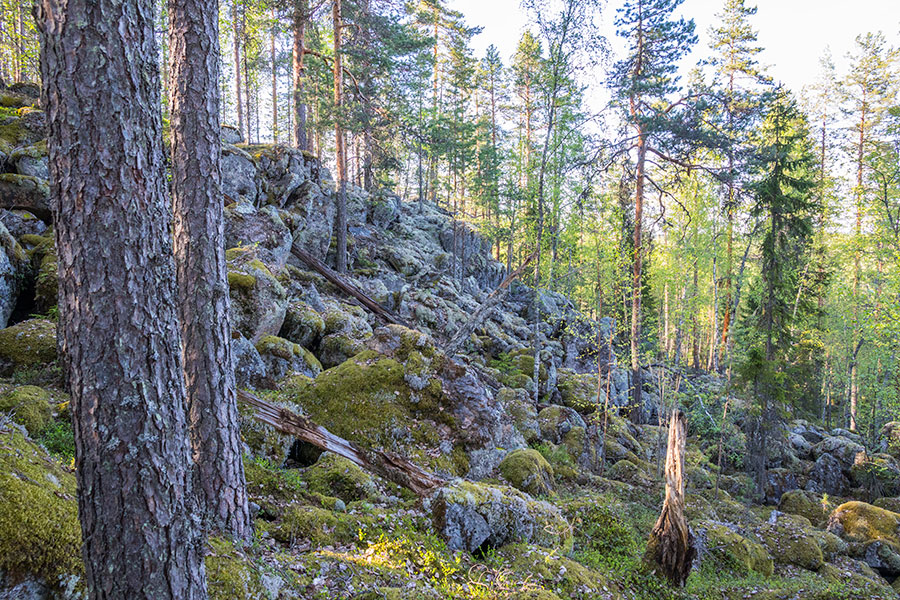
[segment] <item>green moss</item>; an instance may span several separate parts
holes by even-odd
[[[594,570],[564,556],[548,553],[546,549],[522,544],[509,544],[497,550],[496,554],[504,560],[504,567],[523,579],[527,579],[545,589],[551,590],[561,598],[585,598],[608,597],[610,591],[615,590],[615,586],[602,572]]]
[[[824,504],[821,497],[811,492],[798,489],[785,492],[782,496],[779,503],[779,510],[791,514],[802,516],[808,519],[812,523],[817,525],[823,523],[826,519],[828,515]]]
[[[19,118],[15,117],[11,117],[4,120],[0,125],[0,152],[9,155],[17,146],[21,145],[26,133]]]
[[[842,529],[843,535],[852,541],[865,542],[876,540],[887,541],[900,549],[900,513],[895,513],[860,501],[851,501],[838,506],[832,514],[829,523],[839,523]]]
[[[254,288],[256,284],[256,277],[250,274],[241,272],[229,271],[227,277],[229,287],[233,289],[246,290],[250,290]]]
[[[208,583],[208,593],[210,600],[231,600],[237,598],[266,598],[265,591],[260,581],[260,575],[246,555],[235,549],[231,542],[222,538],[214,537],[209,539],[209,553],[206,557],[205,561]]]
[[[83,576],[83,564],[81,560],[81,532],[77,516],[76,485],[74,476],[63,469],[48,456],[45,451],[27,439],[17,430],[0,431],[0,571],[6,571],[15,577],[33,575],[42,578],[52,585],[57,584],[62,577]]]
[[[250,257],[254,255],[254,249],[250,247],[237,247],[226,250],[225,256],[226,261],[235,261],[239,260],[243,258]]]
[[[280,519],[271,529],[272,537],[282,543],[293,544],[301,540],[308,540],[316,546],[336,546],[352,544],[359,541],[359,529],[372,526],[373,520],[369,516],[337,513],[321,508],[299,505],[291,505],[286,508]]]
[[[794,565],[811,570],[816,570],[824,563],[824,556],[817,539],[812,533],[812,529],[808,520],[803,517],[792,515],[780,514],[774,523],[768,522],[758,528],[757,533],[767,550],[774,558],[777,563],[783,564]]]
[[[35,281],[35,302],[37,310],[46,315],[52,308],[57,305],[58,297],[58,258],[54,248],[52,246],[48,248],[41,261]]]
[[[774,569],[774,561],[762,545],[735,532],[722,524],[707,521],[696,527],[705,532],[707,550],[712,554],[713,560],[732,565],[741,572],[753,571],[766,576],[772,576]]]
[[[336,497],[348,502],[365,499],[371,499],[377,496],[377,488],[372,477],[356,465],[344,458],[329,452],[324,452],[320,457],[318,461],[308,469],[304,475],[311,491]]]
[[[31,319],[7,328],[0,331],[0,363],[6,363],[14,369],[25,367],[32,367],[50,363],[56,360],[57,353],[56,332],[56,326],[53,322],[43,319]]]
[[[13,389],[0,396],[0,414],[12,413],[14,421],[24,426],[30,435],[34,436],[48,425],[51,420],[50,395],[41,388],[33,386],[22,386]]]
[[[504,478],[515,487],[532,495],[545,496],[553,493],[553,483],[554,475],[553,468],[538,451],[531,449],[519,449],[508,454],[499,465],[499,469]]]

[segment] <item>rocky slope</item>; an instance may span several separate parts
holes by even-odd
[[[690,414],[687,497],[690,522],[701,551],[686,590],[670,590],[641,567],[642,548],[662,501],[660,426],[634,426],[612,412],[605,418],[596,405],[597,339],[608,340],[611,323],[590,323],[563,295],[541,292],[540,403],[531,400],[533,290],[519,283],[458,356],[448,356],[442,348],[506,274],[481,236],[437,208],[405,202],[386,191],[371,195],[350,186],[351,282],[412,326],[385,326],[290,254],[292,242],[323,261],[331,259],[334,181],[312,157],[280,146],[245,146],[228,130],[223,133],[227,248],[236,369],[239,384],[360,444],[400,452],[452,482],[424,500],[257,422],[242,409],[245,463],[257,527],[254,542],[241,548],[219,537],[210,541],[207,565],[212,598],[499,598],[543,600],[562,598],[896,598],[900,582],[900,423],[885,427],[883,447],[868,447],[855,433],[796,420],[779,433],[770,448],[767,506],[750,502],[751,482],[742,472],[744,444],[739,428],[729,428],[719,489],[715,489],[718,432],[711,414],[720,414],[727,393],[717,379],[699,373],[683,378],[681,399]],[[55,326],[56,267],[41,113],[30,87],[0,93],[0,208],[0,242],[0,567],[0,598],[66,598],[80,595],[80,540],[71,468],[72,436],[56,355]],[[672,373],[653,370],[647,377],[645,414],[656,423],[660,382],[673,389]],[[629,377],[611,364],[612,406],[625,404]],[[604,368],[611,353],[607,341],[599,350]]]

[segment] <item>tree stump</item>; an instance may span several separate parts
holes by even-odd
[[[693,538],[684,513],[684,462],[686,434],[686,421],[683,413],[677,409],[673,413],[670,423],[665,471],[666,481],[666,492],[662,511],[650,535],[644,561],[655,572],[666,577],[671,584],[678,587],[683,587],[691,570],[696,551]]]

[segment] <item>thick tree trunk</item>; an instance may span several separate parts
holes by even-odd
[[[693,538],[684,513],[684,459],[686,436],[686,420],[683,413],[676,409],[670,420],[665,472],[666,480],[666,492],[662,511],[650,535],[644,561],[655,571],[666,578],[673,586],[683,587],[691,570],[696,551]]]
[[[172,188],[175,220],[174,235],[178,288],[178,305],[183,341],[184,366],[193,457],[198,475],[196,491],[199,502],[213,528],[243,539],[250,533],[250,522],[244,477],[230,342],[229,299],[226,274],[220,164],[221,151],[219,113],[219,47],[217,6],[202,0],[170,0],[169,11],[170,22],[171,74]]]
[[[272,130],[273,142],[277,144],[279,140],[278,100],[277,71],[276,27],[272,27],[270,41],[271,66],[272,88]],[[273,22],[277,17],[274,8],[273,7],[272,12]]]
[[[305,74],[303,54],[305,42],[305,34],[308,17],[308,0],[295,0],[293,19],[293,37],[292,58],[294,111],[293,126],[294,146],[301,150],[309,150],[309,146],[306,128],[307,120],[307,109],[304,99],[304,83]]]
[[[334,89],[334,101],[336,113],[335,127],[336,147],[337,186],[336,195],[336,270],[340,273],[346,272],[348,264],[347,257],[347,236],[346,173],[344,139],[344,132],[341,124],[342,84],[343,75],[341,54],[342,12],[341,0],[333,0],[332,11],[334,34],[334,56],[333,67]]]
[[[58,199],[55,230],[59,261],[60,350],[66,355],[75,439],[75,458],[86,582],[90,599],[205,599],[202,533],[192,500],[191,463],[175,289],[175,273],[163,154],[157,45],[154,36],[154,9],[152,0],[41,0],[36,8],[41,29],[43,98],[49,118],[48,150],[53,196]]]

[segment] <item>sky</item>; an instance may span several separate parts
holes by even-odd
[[[856,34],[882,30],[891,45],[900,46],[900,0],[756,0],[758,11],[752,22],[759,35],[759,45],[764,48],[760,61],[774,78],[797,92],[814,82],[819,72],[819,59],[829,47],[840,75],[846,63],[845,56],[852,48]],[[485,30],[472,41],[477,53],[481,57],[488,45],[495,44],[507,64],[528,21],[528,17],[518,0],[448,0],[448,5],[464,14],[469,25],[482,26]],[[683,15],[694,18],[700,41],[688,61],[691,67],[708,49],[708,29],[717,22],[715,15],[721,11],[723,0],[686,0],[679,10]],[[622,5],[622,0],[607,0],[601,27],[608,38],[615,38],[614,24],[615,9]],[[622,43],[611,39],[613,49]],[[753,0],[748,0],[747,5],[754,5]]]

